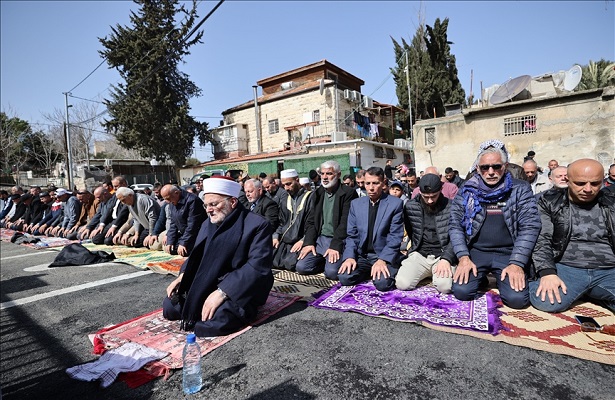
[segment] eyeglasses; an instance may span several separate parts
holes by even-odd
[[[484,172],[489,171],[490,168],[493,168],[494,171],[498,171],[502,169],[503,165],[504,164],[488,164],[484,165],[479,165],[479,169]]]
[[[222,200],[209,203],[204,203],[204,208],[207,209],[213,208],[214,209],[218,208],[222,205],[221,204],[226,202],[230,199],[228,198],[226,198]]]

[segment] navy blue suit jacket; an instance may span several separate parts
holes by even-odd
[[[383,193],[380,199],[373,232],[373,247],[379,259],[394,265],[398,264],[401,255],[399,251],[404,234],[403,215],[403,201],[396,197]],[[367,240],[369,208],[371,203],[368,196],[352,200],[348,217],[347,234],[343,259],[352,258],[356,259],[362,252]]]

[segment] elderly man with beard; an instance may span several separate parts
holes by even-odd
[[[347,234],[347,222],[351,201],[358,197],[355,190],[341,183],[341,171],[339,163],[335,161],[326,161],[320,166],[321,185],[314,192],[312,202],[312,210],[306,222],[306,231],[303,246],[296,267],[296,271],[301,274],[315,274],[323,272],[328,279],[338,280],[338,271],[343,261],[341,257],[344,250],[344,244]]]
[[[238,201],[241,185],[229,178],[216,176],[205,180],[203,186],[206,211],[209,217],[201,226],[193,251],[181,268],[179,276],[167,288],[167,295],[163,303],[163,316],[170,320],[181,320],[181,329],[195,332],[198,337],[206,337],[226,335],[239,330],[248,324],[256,317],[257,307],[264,304],[273,285],[273,276],[271,269],[273,248],[271,239],[272,231],[269,223],[261,216],[246,210]]]
[[[548,312],[562,312],[570,308],[575,301],[585,295],[591,299],[602,303],[615,313],[615,194],[608,191],[601,190],[604,168],[598,161],[591,159],[579,159],[568,166],[568,188],[564,190],[552,190],[544,193],[538,201],[538,205],[542,226],[533,255],[533,263],[537,280],[530,281],[530,301],[535,308]]]
[[[453,202],[442,195],[442,182],[436,174],[425,174],[419,183],[420,195],[404,204],[404,221],[407,233],[411,240],[411,247],[408,251],[408,257],[402,261],[400,269],[397,275],[396,285],[399,290],[413,290],[421,280],[432,276],[434,285],[440,293],[450,293],[452,289],[452,281],[456,259],[449,237],[450,206]]]
[[[529,293],[527,285],[527,275],[531,255],[541,228],[541,224],[534,195],[527,182],[514,179],[507,170],[508,156],[503,143],[497,140],[488,142],[481,144],[481,150],[475,163],[477,172],[463,185],[453,202],[451,210],[449,233],[454,252],[459,261],[453,277],[453,294],[460,300],[472,300],[477,297],[480,285],[490,272],[494,273],[502,301],[508,306],[517,309],[529,306]]]
[[[287,193],[285,200],[280,209],[281,224],[273,235],[273,245],[274,249],[273,264],[274,268],[284,269],[294,271],[298,260],[299,252],[303,246],[303,242],[307,218],[312,209],[311,198],[312,192],[306,189],[299,184],[299,179],[297,171],[293,169],[289,169],[281,171],[281,181],[284,188]]]
[[[551,170],[550,175],[550,179],[552,184],[554,188],[564,189],[568,187],[567,171],[567,167],[562,166],[558,166]]]

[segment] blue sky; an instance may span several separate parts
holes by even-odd
[[[435,1],[244,1],[228,0],[205,22],[203,42],[193,47],[181,68],[203,90],[203,96],[192,101],[192,114],[214,126],[218,125],[222,111],[252,98],[252,87],[258,80],[324,59],[365,80],[362,92],[381,102],[397,104],[394,84],[388,69],[396,65],[390,37],[410,41],[417,28],[420,14],[427,25],[432,25],[436,18],[450,18],[448,34],[466,96],[470,91],[470,76],[473,69],[473,90],[475,97],[480,97],[480,83],[487,87],[520,75],[536,75],[568,69],[576,63],[583,64],[602,58],[615,60],[615,3],[611,1],[495,1],[457,2]],[[129,24],[129,10],[136,10],[136,5],[128,1],[13,1],[2,0],[0,4],[1,24],[1,72],[0,93],[2,110],[32,123],[46,123],[43,114],[65,109],[63,92],[70,90],[89,74],[101,61],[98,51],[102,49],[97,37],[107,36],[115,24]],[[71,93],[77,97],[99,100],[108,95],[109,85],[118,83],[119,75],[105,64]],[[204,17],[218,1],[202,1],[198,3],[199,16]],[[211,154],[201,148],[196,154],[202,161]],[[71,98],[71,103],[83,101]]]

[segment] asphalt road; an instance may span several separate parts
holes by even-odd
[[[299,301],[262,325],[252,329],[205,356],[203,360],[205,388],[189,398],[208,399],[590,399],[615,400],[615,367],[565,356],[432,330],[413,324],[312,308]],[[45,268],[58,253],[47,250],[33,250],[2,241],[0,264],[0,383],[3,399],[176,399],[184,397],[181,390],[181,372],[166,381],[159,379],[136,389],[129,389],[123,382],[116,382],[107,389],[101,389],[98,384],[73,380],[65,372],[66,368],[95,360],[87,335],[105,326],[130,319],[160,307],[164,290],[173,277],[139,271],[128,265],[112,264],[84,267]]]

